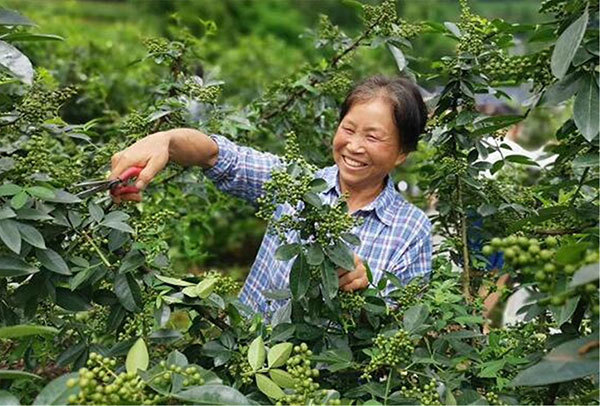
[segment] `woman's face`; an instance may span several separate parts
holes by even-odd
[[[351,190],[370,189],[382,185],[383,179],[397,165],[405,161],[407,155],[401,152],[399,135],[393,120],[393,108],[384,98],[377,97],[370,100],[354,104],[340,123],[333,139],[333,157],[339,169],[341,186],[343,190],[350,188]]]

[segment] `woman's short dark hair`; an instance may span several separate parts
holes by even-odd
[[[351,90],[341,106],[340,117],[340,123],[352,106],[356,103],[364,102],[379,97],[383,97],[389,100],[393,109],[393,119],[400,136],[400,144],[403,152],[410,152],[416,150],[419,136],[424,130],[427,119],[427,110],[417,86],[406,78],[391,78],[383,76],[373,76],[361,82]]]

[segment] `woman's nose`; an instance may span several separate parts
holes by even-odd
[[[350,152],[356,153],[360,153],[364,152],[364,146],[362,141],[362,137],[359,137],[355,136],[350,139],[347,145],[347,147]]]

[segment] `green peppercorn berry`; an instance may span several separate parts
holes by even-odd
[[[483,255],[489,256],[490,255],[493,253],[493,249],[492,246],[488,245],[485,245],[482,249],[482,250]]]
[[[548,260],[553,257],[553,252],[549,250],[542,250],[540,253],[540,258],[543,260]]]
[[[503,245],[503,241],[499,238],[498,237],[494,237],[491,241],[491,246],[495,248],[499,248]],[[487,253],[486,255],[488,255]]]
[[[68,388],[72,388],[76,386],[77,384],[77,380],[73,378],[69,378],[71,379],[67,380],[66,384]]]
[[[548,236],[545,240],[546,245],[549,247],[554,247],[557,245],[558,241],[556,237],[552,236]]]
[[[554,306],[560,306],[564,304],[565,302],[565,298],[562,296],[553,296],[551,300],[551,304]]]
[[[585,292],[588,293],[593,293],[597,290],[597,286],[593,283],[587,283],[585,286]]]
[[[547,273],[552,273],[556,271],[556,266],[552,263],[546,263],[544,266],[544,271]]]
[[[546,274],[541,270],[540,270],[535,273],[535,279],[540,282],[545,280],[546,278]]]

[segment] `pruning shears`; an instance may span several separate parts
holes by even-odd
[[[101,191],[110,190],[111,195],[116,196],[132,193],[137,193],[141,190],[128,182],[133,178],[136,178],[144,168],[134,166],[127,169],[117,178],[112,180],[102,180],[88,181],[72,185],[76,188],[88,188],[76,194],[76,196],[83,199]]]

